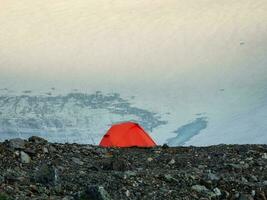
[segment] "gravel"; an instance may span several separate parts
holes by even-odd
[[[259,199],[266,200],[267,190],[267,145],[221,145],[205,147],[177,147],[159,146],[152,148],[102,148],[98,146],[73,144],[66,144],[50,143],[42,138],[32,136],[29,140],[15,139],[0,143],[0,200],[7,199],[39,200],[46,199],[55,200],[59,199],[72,200],[90,199],[95,200],[116,200],[125,199],[140,200],[147,199],[151,200],[156,199],[170,200],[175,199],[187,200],[224,199]]]

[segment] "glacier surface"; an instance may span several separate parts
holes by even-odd
[[[51,141],[58,142],[92,143],[96,145],[107,130],[111,124],[123,121],[134,121],[140,123],[147,131],[151,131],[155,128],[168,122],[161,120],[160,116],[153,112],[140,108],[131,105],[129,101],[122,98],[117,93],[111,94],[103,94],[98,91],[93,94],[78,93],[79,92],[53,96],[49,93],[45,95],[32,95],[30,91],[24,91],[23,95],[12,95],[8,94],[0,96],[0,140],[17,137],[27,138],[32,135],[36,135],[44,137]]]

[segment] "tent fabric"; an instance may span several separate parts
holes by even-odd
[[[156,144],[152,139],[139,124],[131,122],[123,122],[125,123],[121,123],[113,125],[112,126],[103,137],[99,145],[103,147],[135,147],[133,146],[140,147],[152,147],[156,146]]]

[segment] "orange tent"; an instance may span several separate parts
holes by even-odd
[[[156,146],[156,144],[151,138],[144,130],[139,124],[131,122],[123,122],[125,123],[121,123],[113,125],[107,132],[103,137],[99,145],[103,147],[135,147],[133,146],[142,147],[152,147]]]

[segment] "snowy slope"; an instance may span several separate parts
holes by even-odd
[[[143,109],[132,106],[127,100],[123,99],[117,94],[111,94],[105,95],[100,92],[96,92],[95,94],[71,93],[64,95],[53,96],[49,95],[31,95],[29,91],[25,91],[23,95],[0,95],[0,140],[12,137],[27,137],[31,135],[39,135],[52,141],[63,142],[92,143],[98,143],[101,137],[112,123],[128,120],[137,121],[148,131],[152,131],[154,128],[166,123],[167,122],[161,120],[157,114]]]

